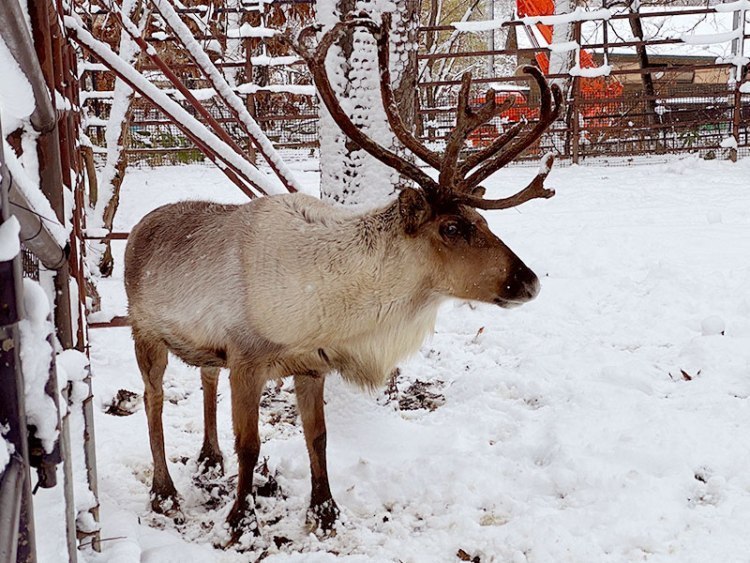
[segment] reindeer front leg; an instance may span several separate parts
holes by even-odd
[[[259,405],[261,396],[266,380],[262,375],[245,366],[230,369],[230,382],[233,424],[235,435],[235,447],[239,463],[237,497],[227,519],[231,536],[229,544],[236,544],[247,532],[255,536],[261,535],[255,513],[252,493],[253,473],[258,459],[260,448],[260,439],[258,429]]]
[[[331,495],[327,471],[326,458],[326,430],[324,414],[324,376],[313,377],[306,375],[294,377],[298,405],[310,460],[312,489],[310,507],[308,511],[308,523],[314,529],[319,528],[325,533],[333,535],[336,521],[339,514],[339,510]]]

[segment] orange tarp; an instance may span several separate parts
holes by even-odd
[[[589,99],[618,97],[622,92],[623,86],[615,77],[602,77],[586,78],[582,77],[580,83],[581,89],[585,97]],[[519,16],[523,17],[530,16],[543,16],[554,15],[555,5],[553,0],[517,0],[517,8]],[[580,55],[580,68],[594,68],[598,66],[589,52],[581,50]],[[539,23],[535,26],[548,44],[552,43],[553,31],[552,26]],[[549,59],[546,53],[538,53],[535,57],[540,67],[545,74],[549,74]]]

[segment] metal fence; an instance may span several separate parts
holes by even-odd
[[[735,7],[731,47],[725,57],[705,56],[663,55],[664,46],[688,48],[689,42],[661,30],[662,23],[713,17],[723,11],[712,7],[684,8],[673,7],[642,13],[603,14],[596,18],[573,22],[573,37],[578,48],[573,63],[580,65],[586,54],[592,67],[609,65],[610,71],[594,78],[546,73],[549,78],[563,81],[567,88],[566,107],[559,120],[521,158],[536,158],[548,150],[575,163],[590,157],[628,158],[659,154],[695,153],[707,158],[736,158],[750,153],[750,91],[743,45],[747,36],[747,9],[738,3]],[[418,57],[422,65],[451,59],[457,70],[450,74],[420,81],[420,130],[424,139],[438,146],[455,119],[456,97],[463,68],[474,71],[473,102],[480,103],[487,86],[498,87],[497,99],[514,97],[516,105],[470,138],[465,149],[469,151],[489,142],[524,115],[533,121],[537,111],[538,94],[519,78],[493,74],[495,65],[486,63],[496,57],[510,58],[518,63],[534,64],[545,68],[551,51],[546,45],[538,45],[539,33],[532,21],[515,20],[501,26],[517,39],[525,32],[531,43],[490,50],[485,48],[486,42],[477,40],[456,51],[427,53],[423,47]],[[621,22],[654,20],[659,22],[655,32],[645,39],[623,36]],[[426,37],[448,32],[459,33],[452,26],[423,26],[421,46],[427,44]],[[727,42],[727,37],[705,35],[697,37],[697,43]],[[732,12],[724,18],[732,23]]]
[[[77,513],[73,482],[69,417],[72,413],[82,418],[85,429],[80,437],[82,464],[88,473],[83,477],[95,498],[96,486],[93,417],[90,374],[82,375],[82,381],[68,382],[62,396],[59,392],[52,342],[59,342],[63,350],[86,351],[85,292],[82,197],[85,179],[78,149],[80,139],[78,86],[75,53],[59,23],[58,4],[50,0],[31,3],[8,0],[0,3],[0,24],[4,43],[31,86],[34,108],[22,132],[37,142],[32,149],[38,159],[38,170],[23,170],[33,178],[27,185],[38,183],[55,216],[39,212],[27,190],[5,164],[14,158],[14,171],[24,168],[18,156],[30,147],[10,141],[10,149],[0,147],[0,222],[17,220],[24,248],[15,258],[0,263],[0,440],[8,440],[12,452],[10,464],[0,470],[0,561],[36,561],[32,486],[47,488],[59,487],[65,500],[65,527],[69,562],[77,559],[77,537],[90,537],[98,548],[98,531],[95,526],[85,529],[76,524],[87,519],[88,509]],[[43,415],[57,418],[58,436],[51,451],[41,447],[33,426],[27,426],[25,406],[25,370],[18,353],[22,344],[17,323],[26,318],[23,306],[24,277],[45,282],[49,294],[54,296],[54,334],[49,335],[49,367],[44,390],[54,405]],[[61,245],[53,230],[63,230],[69,197],[76,201],[71,238]],[[84,386],[74,394],[86,398],[73,400],[72,386]],[[91,505],[89,517],[96,520],[98,507]],[[78,285],[78,298],[71,299],[70,288]],[[57,466],[61,464],[63,481],[57,482]]]
[[[537,144],[526,150],[520,158],[531,158],[549,150],[570,161],[601,157],[636,157],[648,155],[692,152],[708,158],[741,157],[749,153],[748,122],[750,115],[750,95],[739,91],[746,79],[742,58],[663,56],[665,46],[689,45],[681,39],[661,32],[661,28],[645,39],[622,36],[620,26],[634,20],[647,26],[656,17],[659,22],[716,16],[715,7],[671,8],[645,13],[622,13],[587,21],[574,22],[574,34],[580,50],[598,65],[612,64],[610,77],[593,79],[565,74],[547,76],[567,83],[566,111]],[[504,96],[515,95],[517,107],[473,135],[465,149],[470,151],[486,143],[524,115],[533,120],[538,96],[525,80],[494,73],[497,66],[489,63],[499,56],[519,63],[537,64],[551,52],[545,45],[510,44],[501,49],[487,49],[480,33],[472,32],[479,39],[456,43],[457,47],[446,52],[426,52],[426,44],[436,45],[440,33],[465,33],[447,25],[420,27],[420,65],[442,61],[455,61],[453,74],[430,78],[422,76],[418,88],[419,108],[416,128],[424,140],[438,148],[454,117],[460,69],[472,68],[479,77],[474,98],[478,103],[487,85],[502,85]],[[271,141],[286,155],[304,153],[317,147],[317,104],[314,96],[263,91],[246,96],[248,106]],[[166,118],[144,101],[135,103],[126,146],[131,162],[153,165],[200,161],[204,156]],[[108,106],[99,96],[86,101],[96,119],[90,121],[90,135],[101,147]],[[207,103],[207,108],[242,145],[243,139],[230,114],[220,103]],[[536,37],[532,24],[518,20],[502,24],[517,37]],[[231,66],[242,66],[267,45],[258,41],[246,44],[247,51]],[[746,11],[739,6],[736,18],[741,31],[732,47],[736,51],[745,42]],[[586,86],[594,80],[607,80],[624,86],[604,93]],[[299,83],[309,83],[304,65],[295,64],[294,73]],[[188,62],[180,70],[195,76]],[[260,68],[245,70],[257,77]],[[98,83],[112,85],[111,76]],[[736,138],[737,146],[731,146],[730,137]],[[226,37],[215,35],[218,40],[226,42]],[[268,83],[268,72],[261,77]]]

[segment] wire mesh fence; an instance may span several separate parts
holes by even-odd
[[[32,280],[39,281],[40,277],[40,265],[39,258],[30,251],[29,249],[22,245],[22,251],[21,255],[23,276]]]

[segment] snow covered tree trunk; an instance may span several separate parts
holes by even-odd
[[[518,64],[517,55],[495,55],[493,68],[494,76],[508,76],[513,75]],[[494,4],[494,19],[498,20],[509,21],[513,19],[514,14],[516,7],[516,2],[512,0],[491,0]],[[511,32],[515,33],[518,28],[502,27],[492,31],[494,38],[494,45],[496,50],[506,49],[508,45],[509,39]]]
[[[390,198],[401,180],[396,172],[377,161],[344,136],[321,103],[320,114],[321,193],[322,198],[348,204],[378,205]],[[339,44],[339,48],[332,48],[327,64],[332,83],[337,90],[343,108],[348,111],[354,123],[361,128],[372,138],[385,146],[400,150],[389,128],[381,102],[375,40],[367,31],[358,29]],[[395,82],[394,87],[404,121],[409,126],[414,122],[416,111],[416,47],[419,17],[417,0],[406,0],[396,4],[393,19],[391,51],[391,72]],[[394,4],[383,0],[320,0],[317,4],[317,19],[328,28],[348,13],[367,13],[378,22],[383,11],[394,9]]]
[[[549,57],[549,75],[562,74],[567,74],[572,67],[574,62],[575,51],[551,51]],[[559,44],[569,42],[574,40],[574,24],[570,21],[569,23],[554,25],[553,30],[552,43]],[[555,15],[571,14],[575,9],[575,0],[556,0],[555,7]],[[564,79],[555,79],[551,82],[559,84],[562,89],[564,94],[566,94],[571,82],[570,78]]]
[[[128,162],[125,147],[129,131],[130,113],[134,92],[122,79],[116,78],[114,88],[112,104],[105,132],[106,150],[106,161],[99,178],[96,199],[92,201],[93,207],[88,216],[88,224],[90,228],[103,228],[111,232],[115,215],[119,204],[119,195]],[[137,63],[139,52],[137,45],[127,33],[121,32],[119,47],[119,56],[133,67]],[[92,254],[99,255],[98,270],[103,277],[111,276],[113,268],[113,259],[109,241],[103,241]],[[138,18],[141,8],[141,0],[123,0],[122,12],[136,22],[141,21],[141,28],[147,23],[148,17]]]
[[[652,123],[657,122],[659,117],[656,111],[656,107],[655,90],[651,73],[646,72],[641,74],[641,79],[647,102],[647,107],[650,114],[648,118]],[[644,34],[641,21],[639,17],[629,19],[632,34],[637,41],[644,41]],[[649,61],[646,46],[641,44],[636,46],[636,53],[640,67],[643,71],[649,67]],[[628,4],[628,8],[631,13],[636,14],[640,12],[640,0],[633,0]]]

